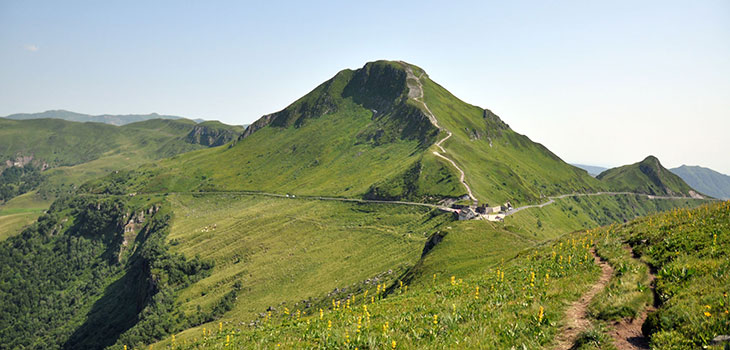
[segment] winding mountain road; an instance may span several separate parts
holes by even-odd
[[[507,212],[506,215],[511,215],[523,210],[536,207],[539,208],[555,203],[555,199],[560,199],[570,197],[596,196],[605,195],[611,196],[622,195],[634,195],[646,197],[649,199],[696,199],[692,197],[670,196],[661,196],[645,194],[641,193],[625,192],[596,192],[594,193],[578,193],[566,194],[555,196],[549,196],[547,201],[541,204],[527,205],[521,207],[515,208]]]

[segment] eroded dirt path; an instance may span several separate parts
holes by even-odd
[[[570,349],[578,335],[583,331],[589,329],[592,324],[587,314],[588,306],[593,298],[602,290],[606,287],[613,273],[613,268],[606,262],[602,260],[596,255],[595,250],[591,250],[596,264],[600,266],[601,270],[601,274],[599,280],[593,285],[589,291],[582,295],[580,299],[572,304],[566,312],[565,317],[567,321],[566,325],[559,335],[554,349],[559,350]]]
[[[613,338],[614,344],[618,350],[633,350],[650,349],[648,338],[643,335],[641,328],[649,313],[656,311],[652,305],[648,305],[635,319],[624,319],[613,324],[608,332]],[[654,270],[649,268],[649,282],[653,291],[656,276]],[[631,254],[633,258],[639,260],[630,247],[626,246],[625,249]]]
[[[421,76],[415,76],[415,75],[411,67],[404,63],[407,74],[407,81],[414,81],[416,84],[408,84],[409,92],[408,97],[422,104],[428,117],[431,122],[437,129],[445,131],[448,134],[444,138],[438,141],[435,145],[439,148],[441,152],[434,151],[433,154],[449,162],[460,174],[460,181],[465,188],[469,197],[472,201],[476,202],[477,200],[465,179],[465,172],[453,160],[441,153],[447,153],[441,144],[451,137],[452,133],[448,130],[440,126],[437,119],[423,99],[424,96],[423,87],[420,81]]]

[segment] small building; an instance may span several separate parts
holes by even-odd
[[[471,208],[467,207],[461,209],[458,214],[458,220],[462,221],[463,220],[468,220],[472,219],[476,217],[476,214]]]
[[[503,206],[496,206],[494,207],[487,207],[486,210],[486,214],[495,213],[499,213],[505,210]]]

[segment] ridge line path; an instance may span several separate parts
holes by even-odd
[[[556,339],[556,344],[552,349],[560,350],[564,349],[566,350],[571,349],[579,333],[587,329],[591,326],[591,322],[588,316],[588,307],[592,299],[602,290],[607,286],[613,274],[613,269],[607,262],[600,259],[596,253],[595,249],[592,247],[591,252],[594,258],[594,262],[601,268],[601,274],[598,281],[594,283],[590,290],[583,294],[580,299],[572,303],[565,313],[565,319],[568,321]]]
[[[422,104],[427,114],[427,116],[433,125],[438,129],[446,132],[448,135],[434,144],[441,150],[442,153],[446,153],[446,151],[441,144],[452,136],[452,132],[440,126],[437,119],[423,99],[424,95],[423,87],[419,79],[423,76],[423,72],[420,76],[416,77],[411,67],[406,64],[407,82],[409,78],[416,81],[417,86],[408,85],[409,90],[408,97]],[[466,189],[469,198],[476,204],[477,200],[470,187],[465,180],[465,172],[457,165],[455,161],[436,151],[432,151],[433,154],[449,162],[460,174],[460,181]]]

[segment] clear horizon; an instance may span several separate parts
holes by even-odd
[[[366,62],[381,59],[403,60],[421,67],[436,81],[462,100],[493,111],[515,130],[546,146],[566,162],[610,167],[638,162],[654,154],[667,168],[697,164],[730,175],[730,44],[730,2],[706,1],[691,4],[675,1],[588,3],[578,1],[489,3],[465,2],[446,6],[437,2],[372,2],[357,7],[325,2],[260,4],[256,3],[221,2],[182,5],[173,1],[106,3],[72,1],[60,3],[0,2],[0,19],[4,29],[0,33],[0,115],[62,109],[85,114],[162,114],[216,120],[231,124],[248,124],[262,116],[282,109],[344,68],[359,68]]]

